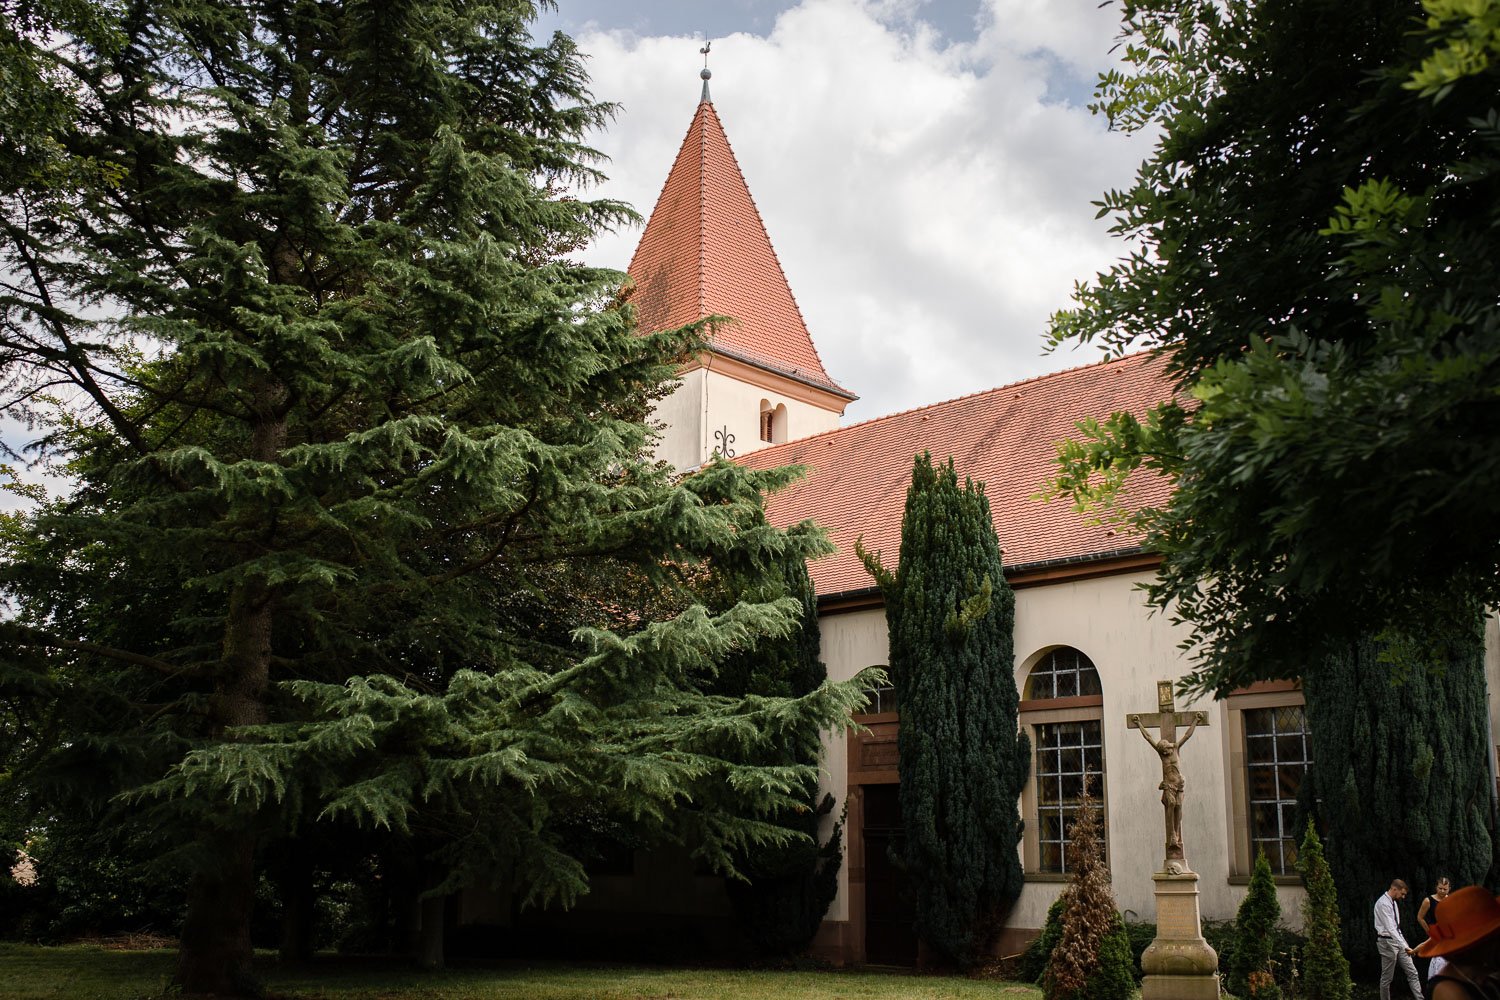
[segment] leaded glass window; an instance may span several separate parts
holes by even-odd
[[[1100,809],[1104,808],[1102,726],[1098,719],[1074,722],[1045,723],[1036,726],[1036,763],[1035,768],[1039,858],[1039,871],[1060,873],[1068,871],[1067,862],[1068,831],[1078,811],[1086,775],[1093,783],[1093,794]]]
[[[1078,650],[1070,647],[1061,647],[1046,654],[1031,670],[1026,685],[1026,699],[1038,700],[1101,695],[1102,690],[1098,674],[1090,659]]]
[[[1244,717],[1251,859],[1263,848],[1274,873],[1293,874],[1296,870],[1298,838],[1295,821],[1297,797],[1310,760],[1305,710],[1301,705],[1245,710]]]

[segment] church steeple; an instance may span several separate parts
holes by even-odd
[[[694,439],[669,441],[663,455],[682,468],[702,463],[714,451],[742,453],[768,443],[832,429],[855,395],[834,382],[823,366],[709,95],[706,64],[702,97],[627,271],[636,285],[634,300],[641,329],[651,331],[678,327],[713,314],[732,319],[714,332],[708,356],[685,368],[684,377],[699,366],[722,376],[715,385],[705,381],[695,427],[686,426],[689,406],[667,400],[658,412],[669,424],[668,437]],[[771,419],[753,406],[771,406]],[[756,396],[749,405],[732,398]],[[722,383],[726,375],[738,384],[732,387]]]
[[[856,397],[833,381],[823,366],[707,90],[706,66],[704,93],[628,269],[637,286],[635,301],[642,329],[655,330],[679,326],[716,313],[735,320],[718,330],[711,347],[716,351],[836,395],[846,403]]]

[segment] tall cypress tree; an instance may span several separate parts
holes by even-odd
[[[885,568],[878,553],[859,552],[884,593],[889,637],[889,660],[901,715],[898,743],[899,793],[905,837],[901,860],[916,894],[917,932],[943,960],[967,967],[979,962],[1021,890],[1024,879],[1016,848],[1022,830],[1018,803],[1029,765],[1029,742],[1017,727],[1018,695],[1013,672],[1014,595],[1004,578],[998,544],[983,485],[968,480],[960,487],[953,460],[935,468],[926,453],[916,457],[904,514],[899,564],[894,575]]]
[[[761,492],[788,479],[720,463],[679,481],[650,458],[649,401],[702,339],[695,329],[641,337],[619,297],[623,274],[571,264],[567,253],[630,211],[566,195],[599,176],[584,136],[612,111],[589,95],[579,56],[565,35],[533,43],[530,1],[183,2],[125,5],[107,43],[28,28],[4,38],[46,69],[35,78],[73,102],[69,114],[35,114],[22,123],[58,163],[39,174],[0,148],[0,265],[12,277],[0,302],[1,399],[42,419],[79,479],[74,493],[5,536],[0,585],[19,613],[0,622],[0,678],[66,720],[44,752],[88,754],[181,849],[189,884],[177,979],[186,991],[230,995],[251,991],[249,921],[260,848],[294,816],[393,830],[438,858],[435,880],[514,879],[530,901],[573,900],[588,883],[560,825],[586,807],[628,817],[654,835],[689,841],[722,870],[753,846],[793,836],[769,819],[800,804],[810,768],[757,765],[755,755],[811,728],[840,727],[859,693],[833,684],[800,699],[713,696],[703,681],[728,653],[791,627],[796,599],[746,600],[710,612],[690,591],[706,576],[747,594],[781,562],[827,551],[818,532],[766,525]],[[640,593],[678,613],[655,620],[638,614]],[[15,104],[0,101],[0,135],[14,138]]]
[[[1338,891],[1343,950],[1356,970],[1378,968],[1370,926],[1372,902],[1398,876],[1414,887],[1414,895],[1435,884],[1438,873],[1451,873],[1457,885],[1484,882],[1495,857],[1495,790],[1490,768],[1482,629],[1477,624],[1471,629],[1417,639],[1396,635],[1369,639],[1330,659],[1304,678],[1312,761],[1305,797],[1325,834],[1326,857]],[[1404,930],[1409,940],[1422,939],[1412,911]]]

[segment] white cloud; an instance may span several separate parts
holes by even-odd
[[[970,41],[951,44],[921,22],[922,4],[913,0],[806,0],[782,13],[767,38],[739,33],[714,41],[711,63],[715,104],[830,375],[862,396],[845,419],[865,419],[1092,360],[1093,353],[1041,354],[1047,315],[1067,304],[1074,280],[1090,277],[1124,252],[1089,204],[1106,189],[1127,184],[1152,138],[1115,135],[1082,107],[1077,80],[1089,80],[1106,62],[1118,12],[1086,0],[1063,4],[1031,0],[988,0],[980,32]],[[652,209],[699,97],[699,40],[594,30],[580,36],[597,96],[622,103],[621,116],[595,143],[613,158],[610,182],[595,193],[630,201],[644,216]],[[639,237],[638,229],[599,240],[588,258],[623,269]]]

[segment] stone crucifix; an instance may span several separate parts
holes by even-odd
[[[1185,783],[1180,767],[1179,750],[1190,738],[1198,725],[1208,725],[1208,716],[1205,712],[1179,713],[1175,710],[1172,681],[1160,681],[1157,686],[1159,712],[1150,714],[1132,714],[1127,717],[1127,728],[1139,729],[1146,742],[1160,755],[1162,766],[1162,780],[1160,786],[1165,814],[1166,848],[1164,868],[1169,871],[1186,869],[1182,829],[1182,807]],[[1176,736],[1176,726],[1185,723],[1188,727],[1179,740]],[[1153,740],[1146,727],[1158,727],[1160,737]]]

